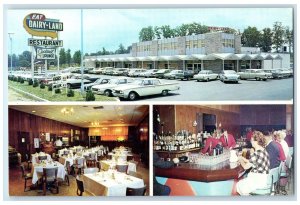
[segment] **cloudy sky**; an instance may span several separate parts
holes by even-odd
[[[152,26],[168,25],[175,27],[184,23],[196,22],[210,26],[215,26],[230,27],[242,31],[249,26],[255,26],[260,30],[266,27],[272,27],[273,23],[277,21],[282,22],[284,26],[293,27],[293,14],[291,8],[205,8],[187,9],[172,8],[170,9],[83,9],[83,16],[84,44],[84,53],[96,52],[104,47],[108,50],[116,50],[121,42],[126,47],[130,45],[134,42],[138,42],[138,34],[141,28],[151,25]],[[64,49],[70,48],[72,53],[76,50],[80,49],[80,9],[54,9],[42,10],[16,9],[7,11],[6,21],[7,25],[7,32],[13,32],[13,52],[18,54],[25,50],[31,49],[27,45],[27,39],[31,37],[25,30],[22,23],[25,16],[31,13],[43,13],[47,18],[58,19],[64,24],[64,31],[60,32],[59,38],[64,41]]]

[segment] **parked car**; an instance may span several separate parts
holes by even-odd
[[[180,73],[184,73],[183,72],[182,70],[172,70],[172,71],[163,75],[163,78],[168,79],[176,79],[176,75]]]
[[[114,68],[112,67],[106,67],[102,70],[102,74],[109,75],[112,73]]]
[[[92,86],[91,90],[92,90],[93,93],[98,94],[109,96],[112,96],[112,90],[119,86],[120,85],[129,83],[133,82],[133,79],[129,78],[114,78],[116,79],[112,79],[106,84],[96,85]]]
[[[88,72],[91,74],[102,74],[104,68],[99,68],[101,67],[97,68],[94,68]]]
[[[172,71],[169,69],[159,69],[156,73],[155,71],[155,76],[153,77],[159,78],[163,78],[165,74],[169,73],[170,72]]]
[[[84,86],[84,90],[90,90],[92,86],[96,85],[105,84],[106,84],[112,79],[108,78],[100,78],[98,79],[94,82],[85,84]]]
[[[138,77],[139,75],[140,74],[146,71],[146,69],[130,69],[128,73],[128,76],[131,77]]]
[[[167,95],[169,91],[173,91],[181,89],[178,83],[166,83],[161,81],[161,80],[153,78],[149,78],[151,79],[142,79],[136,80],[132,83],[116,87],[113,91],[113,95],[117,97],[123,98],[131,100],[135,100],[140,97],[158,94],[162,94],[163,96]]]
[[[218,78],[218,74],[214,73],[210,70],[203,70],[198,73],[199,74],[194,75],[194,80],[195,78],[198,82],[201,81],[207,81],[207,82],[211,80],[216,80]]]
[[[272,77],[272,74],[264,72],[263,70],[259,69],[247,69],[243,72],[238,72],[238,75],[240,75],[240,79],[243,80],[253,79],[258,80],[267,80],[267,79]]]
[[[128,69],[126,68],[117,68],[113,71],[112,75],[117,76],[127,76],[128,72]]]
[[[144,71],[146,72],[140,73],[139,77],[146,77],[144,78],[154,77],[155,72],[159,71],[157,70],[159,69],[152,69],[148,70]]]
[[[79,88],[81,86],[81,82],[83,81],[83,84],[92,83],[90,82],[94,82],[99,78],[93,78],[86,75],[83,75],[83,79],[82,81],[81,79],[81,75],[75,75],[65,81],[66,86],[69,88]]]
[[[95,68],[93,67],[85,67],[83,71],[84,71],[85,74],[87,74]]]
[[[194,76],[194,72],[190,70],[186,70],[186,71],[181,72],[183,73],[177,73],[176,75],[176,79],[177,79],[186,80],[184,79],[188,80],[192,79]]]
[[[274,71],[272,73],[273,78],[278,79],[283,78],[287,78],[292,76],[292,74],[291,69],[274,69]]]
[[[81,73],[81,68],[79,67],[73,67],[73,69],[69,72],[74,73],[79,73],[77,74]]]
[[[226,70],[222,71],[219,75],[219,77],[220,81],[225,82],[234,82],[238,83],[239,79],[240,81],[240,76],[233,70]]]

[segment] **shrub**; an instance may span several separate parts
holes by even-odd
[[[16,77],[13,77],[13,81],[18,82],[18,77],[14,76]]]
[[[37,80],[34,80],[33,85],[33,87],[38,87],[39,84]]]
[[[22,84],[24,84],[24,79],[22,77],[20,80],[21,85]]]
[[[61,93],[61,92],[60,88],[56,88],[58,89],[55,89],[55,93],[57,94]]]
[[[21,82],[22,78],[20,76],[18,77],[17,78],[17,82]]]
[[[52,91],[52,85],[49,85],[48,87],[48,91]]]
[[[29,79],[28,81],[28,85],[33,85],[33,83],[32,79]]]
[[[70,97],[74,97],[74,91],[72,89],[68,89],[67,96]]]
[[[95,97],[92,91],[90,89],[88,92],[87,90],[86,97],[86,101],[95,101]]]
[[[43,89],[45,89],[45,85],[42,81],[40,84],[40,88]]]

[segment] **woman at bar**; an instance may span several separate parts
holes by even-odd
[[[269,171],[270,163],[269,157],[268,153],[265,148],[266,144],[266,141],[264,136],[261,132],[257,131],[253,133],[253,137],[251,138],[251,142],[252,146],[254,149],[250,155],[250,159],[249,160],[241,156],[238,161],[242,164],[241,165],[245,170],[248,169],[252,168],[247,177],[241,180],[237,183],[237,192],[241,195],[249,195],[249,194],[257,189],[265,187],[267,180]]]

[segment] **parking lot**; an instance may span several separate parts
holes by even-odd
[[[238,84],[232,83],[224,83],[218,80],[207,82],[198,82],[194,80],[187,81],[175,80],[169,80],[163,79],[163,81],[172,82],[177,82],[180,86],[180,90],[175,92],[170,92],[168,96],[164,96],[158,95],[146,97],[139,99],[139,101],[218,101],[245,100],[249,101],[256,100],[289,100],[293,99],[293,78],[287,78],[283,79],[270,79],[266,81],[246,80],[240,80]],[[114,76],[100,75],[89,75],[91,76],[106,77],[115,78]]]

